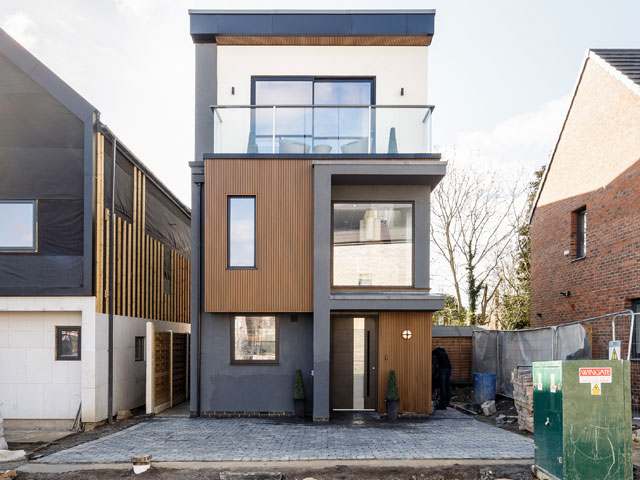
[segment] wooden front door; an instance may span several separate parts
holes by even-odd
[[[331,408],[335,410],[353,410],[376,409],[378,389],[377,380],[378,357],[377,350],[377,318],[369,316],[333,316],[331,322],[331,381],[330,388]]]

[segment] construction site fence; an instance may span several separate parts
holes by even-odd
[[[472,371],[480,373],[492,373],[496,375],[496,385],[497,393],[513,398],[512,372],[518,367],[526,367],[537,361],[593,359],[609,360],[609,340],[617,340],[621,342],[620,358],[633,360],[632,369],[632,400],[634,417],[640,417],[640,350],[637,339],[640,332],[640,313],[635,313],[629,310],[595,317],[561,325],[521,330],[477,330],[473,332],[472,353]]]

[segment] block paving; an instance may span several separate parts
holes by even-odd
[[[521,459],[534,457],[533,441],[529,438],[481,422],[456,411],[449,410],[426,420],[404,420],[391,424],[387,422],[367,422],[314,424],[308,421],[279,420],[258,418],[200,419],[158,417],[108,436],[38,459],[42,463],[96,463],[129,462],[133,455],[151,454],[154,461],[258,461],[378,459]]]

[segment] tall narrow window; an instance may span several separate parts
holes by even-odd
[[[228,196],[228,268],[256,268],[256,200],[255,196]]]
[[[35,201],[0,201],[0,251],[36,251],[36,205]]]
[[[586,232],[587,224],[586,207],[584,207],[576,212],[576,258],[581,258],[586,256]]]

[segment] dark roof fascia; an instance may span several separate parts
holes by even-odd
[[[435,9],[423,10],[284,10],[190,10],[190,32],[194,43],[216,43],[216,35],[275,36],[345,36],[349,37],[368,36],[434,36]]]
[[[205,153],[203,156],[204,159],[292,159],[333,160],[354,160],[381,159],[400,160],[404,159],[413,160],[441,160],[441,154],[437,153],[424,154],[420,153],[412,154],[332,154],[328,155],[322,154],[233,154],[221,154]]]
[[[38,59],[23,47],[0,27],[0,52],[61,103],[82,121],[86,121],[93,118],[94,113],[98,113],[98,110],[93,106]]]
[[[118,151],[134,165],[145,174],[150,181],[179,208],[181,209],[186,216],[191,217],[191,209],[181,202],[175,194],[149,169],[113,132],[110,128],[99,121],[98,131],[106,135],[111,141],[114,137],[117,142],[116,147]]]

